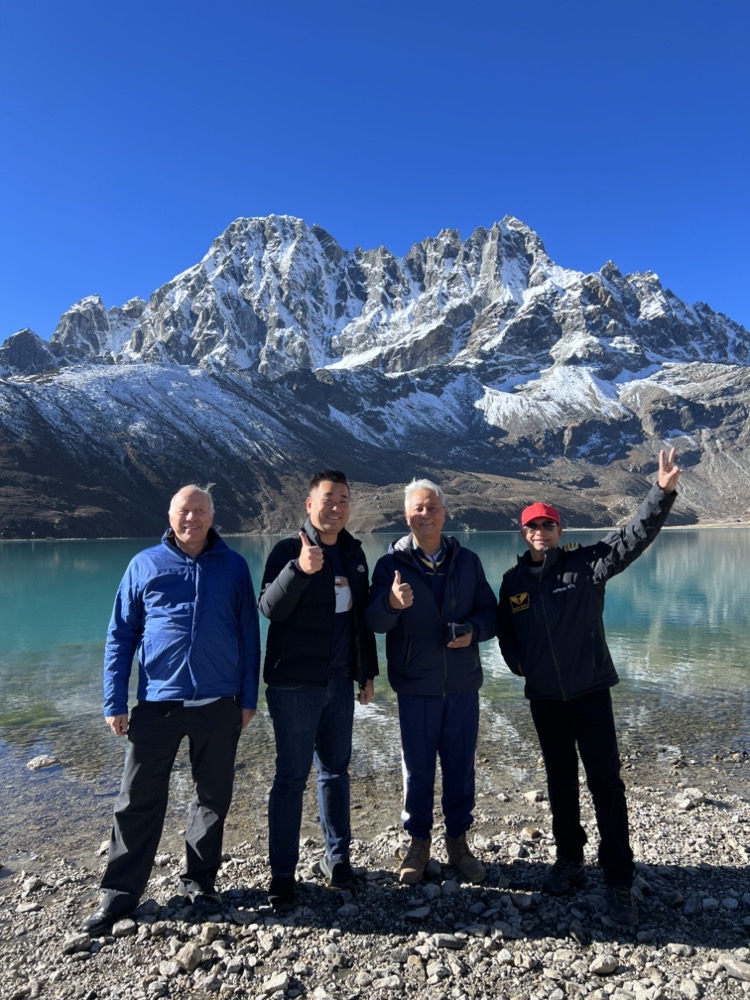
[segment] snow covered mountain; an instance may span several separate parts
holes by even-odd
[[[226,530],[282,530],[298,522],[305,479],[319,466],[343,467],[357,483],[356,527],[387,528],[399,522],[400,486],[414,475],[436,476],[452,492],[453,526],[511,528],[521,503],[543,496],[562,506],[572,524],[609,524],[626,516],[652,476],[659,448],[672,442],[688,469],[677,510],[682,520],[745,519],[750,511],[750,480],[746,472],[750,397],[750,333],[702,303],[690,307],[661,286],[654,273],[622,275],[611,261],[594,275],[572,271],[550,261],[537,234],[511,216],[462,240],[450,229],[417,244],[401,259],[384,249],[345,251],[328,233],[295,218],[238,219],[213,244],[202,261],[143,300],[110,309],[92,295],[64,313],[49,343],[24,329],[0,345],[0,461],[5,485],[0,494],[0,533],[5,537],[153,534],[164,524],[164,501],[183,481],[215,481],[219,521]]]

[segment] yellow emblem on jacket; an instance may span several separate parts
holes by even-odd
[[[528,592],[523,592],[515,595],[511,595],[510,600],[511,606],[513,613],[521,611],[529,610],[530,606],[530,598]]]

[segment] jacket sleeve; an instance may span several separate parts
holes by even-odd
[[[240,695],[240,708],[256,710],[257,706],[260,672],[260,642],[258,613],[253,584],[247,563],[243,559],[244,567],[241,571],[240,596],[238,609],[242,656]]]
[[[389,554],[380,558],[375,567],[365,615],[366,624],[375,633],[386,633],[398,625],[401,612],[390,609],[388,602],[388,595],[392,587],[396,563],[395,558]]]
[[[137,573],[132,561],[118,589],[108,629],[105,646],[104,665],[104,716],[109,717],[128,713],[128,690],[133,660],[143,633],[144,603],[137,581]]]
[[[258,605],[261,611],[270,621],[281,622],[294,612],[301,596],[309,584],[309,576],[298,569],[295,565],[302,543],[292,537],[278,543],[271,552],[265,566]]]
[[[589,561],[594,583],[602,583],[626,569],[655,539],[664,523],[676,499],[676,493],[667,494],[655,483],[628,524],[607,534],[600,542],[592,546],[592,557]]]
[[[522,648],[517,638],[510,603],[510,588],[504,576],[500,589],[497,610],[497,635],[501,653],[509,669],[518,676],[523,676],[524,672],[523,667]]]
[[[474,599],[474,606],[467,620],[473,624],[476,630],[474,638],[474,642],[481,642],[493,638],[496,634],[496,623],[497,601],[493,591],[486,579],[481,561],[473,552],[474,570],[476,581]]]

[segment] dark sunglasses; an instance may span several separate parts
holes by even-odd
[[[529,523],[525,525],[523,530],[528,533],[534,532],[539,529],[549,532],[553,531],[557,526],[556,522],[549,520]]]

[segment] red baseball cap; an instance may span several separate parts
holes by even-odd
[[[522,528],[531,521],[537,518],[542,518],[552,520],[559,525],[560,523],[560,516],[557,510],[549,504],[538,502],[527,507],[522,511],[521,518],[521,522]]]

